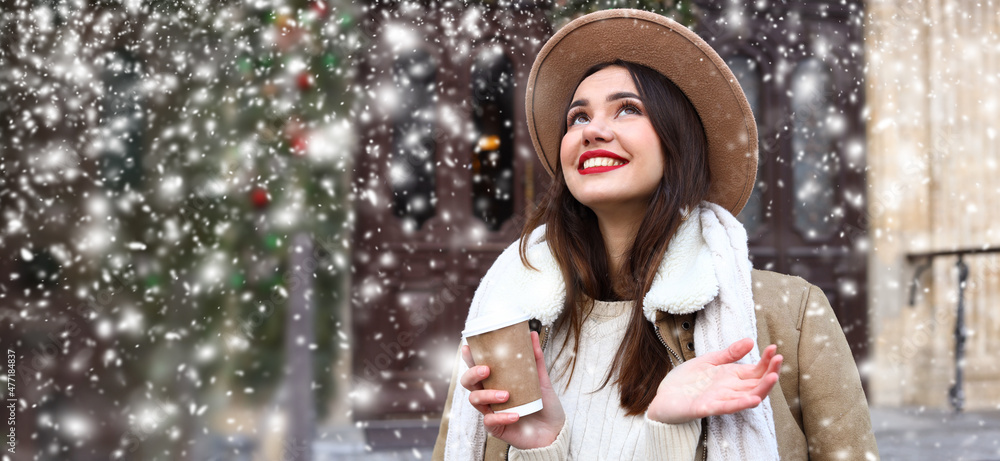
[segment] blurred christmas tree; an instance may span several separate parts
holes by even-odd
[[[692,0],[555,0],[549,14],[554,30],[558,29],[567,22],[581,15],[598,11],[617,8],[628,8],[644,10],[664,15],[688,26],[692,26],[696,22],[697,16]]]
[[[286,316],[289,298],[299,289],[311,301],[314,344],[306,345],[312,356],[316,410],[322,418],[330,398],[338,328],[337,308],[344,293],[339,291],[347,271],[344,239],[349,233],[344,171],[353,147],[353,131],[348,119],[351,51],[361,43],[355,23],[356,10],[319,1],[294,1],[257,7],[213,5],[197,14],[213,50],[195,61],[212,75],[188,89],[188,107],[176,113],[178,125],[191,127],[190,142],[175,149],[201,151],[202,155],[179,155],[170,159],[185,181],[191,184],[178,224],[192,229],[187,248],[158,261],[164,267],[187,269],[202,284],[193,286],[189,301],[197,310],[179,318],[188,323],[181,326],[169,311],[150,323],[191,330],[188,357],[199,357],[197,387],[204,384],[211,398],[202,399],[212,408],[228,408],[234,403],[245,407],[282,406],[275,392],[286,379]],[[308,257],[307,276],[290,265],[291,241],[296,234],[311,235],[318,243]],[[175,389],[172,395],[183,395],[183,389]],[[193,54],[201,47],[188,45]],[[231,23],[239,27],[214,27]]]
[[[17,332],[17,347],[30,365],[32,349],[54,341],[53,358],[23,372],[33,409],[25,414],[25,441],[58,459],[106,459],[109,450],[126,459],[173,459],[188,456],[202,434],[221,429],[231,407],[276,407],[274,396],[285,379],[285,315],[290,296],[304,294],[311,306],[313,382],[319,418],[328,406],[340,329],[337,309],[345,293],[349,209],[346,174],[355,140],[350,120],[353,58],[368,40],[355,19],[365,7],[312,0],[271,1],[71,2],[14,2],[11,13],[0,17],[2,113],[0,188],[5,222],[24,223],[0,240],[0,248],[24,269],[25,277],[0,284],[4,308],[17,309],[3,333]],[[297,235],[311,235],[315,244],[299,270],[291,265]],[[22,196],[56,207],[21,207]],[[83,429],[69,432],[64,417]],[[224,429],[254,433],[257,427]]]
[[[179,408],[202,408],[203,413],[166,420],[185,430],[187,445],[205,428],[214,432],[233,406],[248,408],[280,407],[275,391],[286,379],[285,335],[288,300],[295,290],[310,290],[315,343],[307,345],[312,357],[316,409],[322,418],[331,393],[338,311],[345,272],[344,237],[348,235],[346,189],[342,177],[352,146],[352,129],[345,114],[349,108],[350,54],[357,41],[353,9],[332,7],[321,1],[296,1],[279,3],[205,4],[205,9],[189,10],[183,3],[155,4],[149,14],[173,19],[164,36],[187,44],[154,50],[155,62],[184,59],[192,64],[175,92],[148,110],[159,119],[148,127],[150,140],[144,170],[159,169],[138,187],[153,196],[167,177],[182,183],[179,202],[170,200],[158,218],[133,220],[122,239],[142,238],[158,256],[149,261],[144,278],[147,291],[163,294],[143,299],[150,331],[147,340],[170,334],[184,340],[154,349],[158,367],[140,352],[128,353],[133,379],[152,383]],[[308,234],[320,243],[308,258],[310,276],[304,278],[290,266],[291,240],[297,234]],[[143,452],[151,454],[170,444],[164,430],[142,445]],[[181,237],[172,242],[161,237],[164,226],[179,230]],[[253,434],[257,427],[226,428]]]

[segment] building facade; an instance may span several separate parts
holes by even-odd
[[[872,361],[861,368],[870,378],[870,399],[874,404],[892,406],[911,405],[944,407],[955,404],[956,362],[964,363],[962,382],[965,409],[995,408],[1000,402],[1000,308],[1000,256],[986,252],[1000,245],[1000,190],[997,179],[1000,148],[996,140],[1000,119],[997,114],[1000,90],[1000,6],[966,1],[927,1],[889,0],[869,2],[866,26],[868,108],[869,196],[866,219],[870,227],[869,287],[871,303]],[[956,361],[956,328],[962,318],[964,343],[963,360]],[[928,253],[971,250],[983,252],[962,255],[963,270],[956,254],[926,257]],[[959,272],[968,272],[960,287]],[[960,293],[964,312],[958,314]]]

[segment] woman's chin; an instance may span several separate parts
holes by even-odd
[[[599,216],[613,216],[618,217],[628,214],[636,214],[640,217],[643,215],[648,201],[638,197],[614,195],[606,194],[608,195],[590,196],[584,196],[582,201],[579,197],[578,201]]]

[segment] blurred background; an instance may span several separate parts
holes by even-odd
[[[882,432],[919,445],[907,432],[891,432],[915,415],[933,415],[928,424],[937,431],[961,412],[979,415],[969,427],[997,427],[992,411],[1000,408],[1000,300],[1000,183],[996,180],[1000,150],[1000,4],[959,0],[803,1],[389,1],[361,3],[342,0],[160,1],[11,0],[3,3],[0,28],[0,342],[4,353],[5,403],[16,403],[4,427],[4,460],[298,460],[427,458],[433,445],[468,304],[479,280],[502,249],[509,245],[548,184],[525,129],[524,84],[536,53],[554,31],[577,15],[612,7],[635,7],[662,13],[695,30],[720,52],[744,87],[758,122],[760,161],[757,187],[743,214],[755,267],[801,276],[825,290],[848,337]],[[982,437],[984,459],[1000,459],[1000,446]]]

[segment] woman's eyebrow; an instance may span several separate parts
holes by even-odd
[[[637,94],[630,92],[617,92],[611,94],[607,96],[606,101],[608,102],[612,102],[616,100],[629,98],[640,99],[640,98]],[[589,105],[589,101],[586,99],[581,99],[573,102],[568,108],[568,110],[572,109],[579,106],[585,106]]]
[[[634,93],[628,92],[618,92],[610,95],[606,98],[606,102],[611,102],[620,99],[632,98],[636,99],[640,99],[638,95]]]

